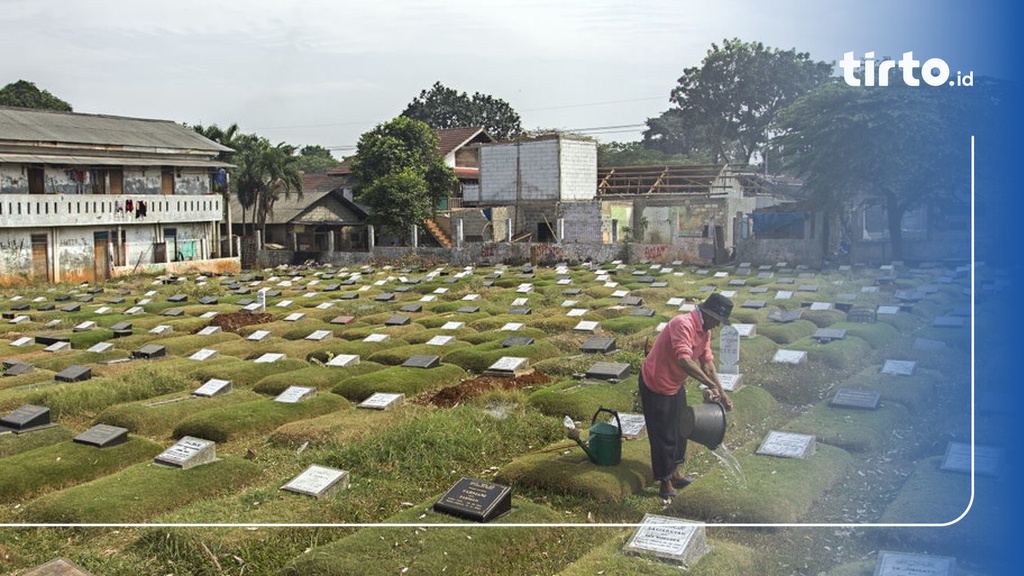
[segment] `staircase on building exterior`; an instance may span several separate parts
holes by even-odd
[[[440,226],[434,219],[428,219],[430,218],[424,220],[424,226],[442,247],[449,249],[454,248],[454,243],[450,237]]]

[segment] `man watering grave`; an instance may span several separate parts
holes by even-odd
[[[684,461],[687,443],[693,426],[684,426],[688,410],[684,383],[690,377],[706,388],[704,392],[705,401],[719,405],[726,410],[732,410],[732,402],[726,394],[719,380],[711,350],[712,330],[723,324],[728,325],[733,303],[727,297],[713,292],[707,299],[690,312],[678,315],[671,319],[657,337],[643,362],[639,376],[639,391],[650,445],[653,476],[660,483],[659,495],[666,500],[677,495],[676,490],[689,484],[692,480],[681,475],[679,465]],[[722,439],[718,438],[709,445],[713,450]]]

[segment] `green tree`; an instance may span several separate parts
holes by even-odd
[[[701,162],[701,158],[696,158],[682,154],[670,154],[657,149],[647,147],[641,142],[610,142],[598,144],[597,154],[598,166],[604,167],[609,166],[646,166],[692,164]]]
[[[387,228],[397,237],[404,237],[404,232],[433,215],[440,200],[450,196],[457,183],[453,170],[445,164],[438,152],[438,139],[434,130],[424,122],[401,116],[376,127],[360,137],[357,147],[357,154],[352,163],[352,172],[357,182],[355,189],[356,199],[374,208],[369,220],[371,224]]]
[[[284,143],[273,145],[265,138],[254,135],[242,135],[235,138],[235,143],[238,147],[233,159],[235,166],[234,189],[243,211],[242,218],[244,230],[246,211],[252,209],[254,223],[263,233],[266,239],[266,219],[272,212],[274,204],[281,196],[288,197],[293,190],[301,197],[302,193],[302,181],[300,172],[296,168],[296,160],[295,147]]]
[[[408,104],[401,116],[421,121],[436,129],[444,129],[483,126],[489,135],[497,139],[505,139],[517,136],[523,133],[520,116],[507,102],[478,92],[470,96],[464,92],[460,93],[437,82],[430,89],[421,91],[420,95]]]
[[[780,115],[778,127],[782,132],[775,140],[775,145],[784,156],[786,170],[804,179],[804,189],[822,209],[833,213],[855,200],[882,206],[886,209],[888,229],[894,260],[903,259],[902,218],[908,210],[932,203],[952,203],[966,209],[969,189],[969,170],[968,155],[970,118],[976,117],[984,100],[978,91],[965,99],[966,91],[946,88],[922,89],[898,85],[874,88],[854,88],[836,80],[799,100]]]
[[[305,173],[323,173],[328,171],[340,164],[340,161],[336,160],[328,149],[319,145],[306,145],[299,150],[296,165],[297,169]]]
[[[40,90],[34,83],[23,80],[18,80],[7,85],[0,89],[0,105],[71,112],[72,108],[70,104],[58,98],[46,90]]]
[[[687,68],[671,93],[670,100],[675,106],[657,118],[649,119],[643,141],[650,147],[672,154],[679,153],[706,157],[712,163],[728,162],[748,164],[771,138],[770,128],[778,113],[799,98],[828,80],[833,67],[828,63],[812,61],[807,53],[766,47],[761,42],[744,42],[738,39],[726,40],[721,45],[712,44],[700,66]]]

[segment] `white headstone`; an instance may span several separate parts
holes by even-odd
[[[960,442],[949,442],[940,469],[946,471],[971,473],[972,469],[971,452],[971,444]],[[1000,470],[1002,458],[1002,449],[995,447],[974,444],[974,461],[973,470],[980,474],[991,476],[997,476]]]
[[[572,317],[580,317],[586,314],[588,310],[584,309],[573,308],[567,312],[567,316]]]
[[[886,360],[881,371],[881,373],[885,374],[907,376],[913,375],[916,367],[916,361]]]
[[[645,514],[640,526],[632,536],[624,548],[627,552],[637,554],[649,554],[690,567],[697,563],[708,551],[704,525],[677,518],[649,514]]]
[[[365,337],[362,341],[365,342],[383,342],[389,339],[389,335],[385,334],[378,334],[374,333],[376,334],[371,334]]]
[[[254,363],[272,363],[280,360],[286,357],[281,353],[265,353],[255,360],[254,359]]]
[[[522,323],[511,322],[506,324],[499,329],[502,331],[516,331],[521,330],[526,326]]]
[[[217,460],[216,455],[215,442],[189,436],[184,436],[178,442],[154,458],[155,463],[167,465],[183,469],[187,469]]]
[[[102,353],[110,350],[114,347],[112,343],[108,342],[100,342],[87,349],[88,352],[98,353]]]
[[[318,499],[332,494],[337,491],[348,487],[349,481],[349,475],[347,471],[330,468],[313,464],[282,487],[281,490],[312,496]]]
[[[209,349],[200,349],[194,353],[188,358],[191,360],[204,361],[217,355],[217,350]]]
[[[740,359],[740,335],[738,330],[734,326],[727,325],[721,328],[719,337],[720,343],[720,350],[719,357],[720,365],[718,369],[719,373],[734,374],[738,373],[738,363]]]
[[[10,341],[10,346],[17,347],[21,347],[30,344],[34,342],[34,338],[28,337],[22,337],[18,338],[11,342]]]
[[[736,373],[723,373],[719,372],[718,376],[724,390],[731,392],[737,391],[741,386],[742,374]]]
[[[168,325],[158,325],[149,331],[150,334],[163,335],[171,333],[174,329]]]
[[[779,363],[798,364],[806,363],[807,355],[807,351],[787,350],[783,350],[777,350],[773,358],[773,362]]]
[[[459,330],[464,327],[465,323],[463,322],[450,321],[445,323],[441,328],[443,330]]]
[[[573,329],[574,331],[589,332],[596,332],[599,328],[601,324],[597,321],[580,321]]]
[[[358,408],[372,409],[379,410],[387,410],[393,407],[401,405],[404,398],[404,394],[398,393],[375,393],[356,406]]]
[[[757,450],[756,454],[766,455],[779,457],[803,459],[814,454],[816,448],[814,435],[809,435],[783,432],[771,431]]]
[[[217,326],[206,326],[196,334],[201,335],[212,335],[221,332],[221,327]]]
[[[297,386],[290,386],[273,399],[274,401],[284,403],[297,403],[302,401],[315,395],[316,391],[316,388]]]
[[[192,392],[193,396],[209,397],[230,392],[232,389],[231,382],[223,379],[209,379],[201,386]]]
[[[356,365],[360,363],[360,357],[357,355],[340,354],[333,357],[327,364],[328,366],[335,367],[344,367]]]
[[[439,335],[435,336],[426,342],[425,344],[429,345],[438,346],[443,346],[448,344],[454,340],[454,337],[450,336]]]
[[[251,341],[261,341],[271,336],[271,332],[264,330],[255,330],[248,336],[247,336],[246,340]]]
[[[317,341],[322,341],[329,338],[333,336],[333,332],[330,330],[317,330],[305,337],[306,340]]]
[[[731,326],[736,329],[742,338],[751,338],[756,336],[756,324],[747,324],[735,323]]]
[[[297,321],[305,317],[305,313],[297,312],[288,315],[284,319],[284,321],[293,322]]]
[[[885,551],[879,551],[874,576],[954,576],[956,562],[955,558]]]

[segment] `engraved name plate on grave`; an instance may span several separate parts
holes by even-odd
[[[802,317],[803,309],[799,309],[788,311],[784,311],[780,309],[775,309],[768,313],[767,318],[776,322],[785,323],[794,322]]]
[[[374,333],[367,336],[361,341],[371,343],[376,342],[384,342],[390,337],[386,334],[378,334]]]
[[[196,334],[205,336],[219,333],[222,329],[218,326],[206,326]]]
[[[515,331],[522,330],[525,326],[525,324],[516,322],[510,322],[502,326],[499,330],[502,331]]]
[[[201,349],[189,356],[189,360],[200,361],[204,361],[209,359],[217,355],[217,350],[211,349]]]
[[[706,540],[705,527],[701,524],[677,518],[649,514],[645,514],[641,523],[624,548],[626,552],[636,554],[650,554],[689,567],[697,563],[709,550]]]
[[[411,318],[407,316],[401,315],[394,315],[387,319],[384,323],[385,326],[402,326],[410,324]]]
[[[434,511],[445,513],[459,518],[486,523],[499,517],[511,510],[511,487],[505,486],[487,481],[468,478],[462,478],[439,499],[433,506]]]
[[[327,364],[328,366],[335,367],[344,367],[357,365],[360,361],[360,356],[356,355],[340,354],[333,357]]]
[[[640,438],[645,432],[646,423],[643,414],[619,413],[618,416],[622,424],[622,434],[623,438],[630,439]],[[617,427],[618,422],[613,415],[608,421],[609,424]]]
[[[734,392],[738,390],[742,387],[741,382],[742,378],[742,374],[736,373],[723,373],[719,372],[718,376],[724,390],[731,392]]]
[[[393,407],[400,406],[404,400],[404,394],[398,393],[382,393],[378,392],[373,394],[362,402],[356,406],[360,408],[379,410],[387,410]]]
[[[720,365],[718,369],[718,373],[734,374],[738,373],[738,363],[740,359],[740,337],[739,332],[734,326],[726,325],[720,331],[720,348],[719,357]]]
[[[55,375],[54,379],[61,382],[78,382],[88,380],[92,378],[91,368],[87,366],[77,365],[72,365]]]
[[[742,338],[751,338],[756,336],[756,324],[749,324],[733,323],[731,326],[737,330],[739,334]]]
[[[21,433],[56,426],[50,422],[50,409],[47,407],[27,404],[18,408],[6,415],[0,418],[0,433],[7,432]]]
[[[443,330],[459,330],[463,328],[465,324],[464,322],[451,321],[446,323],[440,328]]]
[[[616,348],[617,342],[616,338],[606,337],[593,337],[586,340],[582,345],[580,350],[585,353],[599,353],[603,354],[613,352]]]
[[[802,459],[814,454],[816,448],[814,436],[810,435],[771,431],[757,450],[756,454],[780,457]]]
[[[287,315],[284,319],[284,321],[291,322],[295,322],[305,317],[305,313],[297,312]]]
[[[834,307],[832,303],[828,302],[812,302],[809,307],[810,310],[815,311],[823,311],[832,310]]]
[[[901,311],[901,307],[899,306],[883,305],[885,306],[878,306],[876,310],[876,315],[893,315],[897,314]]]
[[[530,337],[522,336],[513,336],[503,340],[501,347],[506,348],[517,346],[526,346],[530,345],[534,343],[534,338]]]
[[[435,355],[414,355],[405,361],[401,366],[403,367],[420,368],[425,369],[434,368],[440,366],[440,358]]]
[[[585,372],[585,377],[595,379],[620,381],[630,376],[630,369],[629,364],[608,362],[597,362]]]
[[[876,391],[840,388],[830,402],[829,405],[834,407],[867,409],[878,409],[880,400],[880,393]]]
[[[859,307],[853,307],[847,313],[847,321],[859,323],[875,323],[877,319],[875,311],[869,308]]]
[[[251,341],[261,341],[265,339],[271,335],[270,331],[264,330],[254,330],[250,335],[246,337],[246,340]]]
[[[886,360],[881,371],[881,373],[885,374],[907,376],[913,375],[916,367],[916,361]]]
[[[446,336],[438,335],[440,336],[435,336],[428,340],[425,344],[435,346],[443,346],[448,344],[454,340],[454,336]]]
[[[54,353],[72,349],[70,342],[62,342],[55,342],[43,349],[44,351]]]
[[[945,471],[971,473],[971,444],[961,442],[949,442],[940,468]],[[974,470],[979,474],[994,476],[998,475],[1001,466],[1002,452],[1001,448],[974,444]]]
[[[777,363],[800,364],[806,362],[807,356],[806,351],[788,350],[777,350],[772,361]]]
[[[30,364],[17,360],[7,360],[2,363],[5,369],[3,372],[3,377],[12,377],[17,376],[31,372],[34,368],[34,366]]]
[[[954,576],[956,562],[955,558],[947,557],[886,551],[882,550],[878,554],[877,562],[873,576]]]
[[[329,338],[333,336],[333,332],[329,330],[317,330],[305,337],[306,340],[315,341],[322,341]]]
[[[282,359],[286,356],[281,353],[265,353],[255,360],[254,359],[254,363],[272,363]]]
[[[313,464],[281,488],[281,490],[312,496],[318,499],[333,494],[339,490],[347,488],[349,484],[349,472]]]
[[[73,438],[73,442],[95,446],[101,448],[111,447],[122,444],[128,441],[128,429],[120,427],[103,424],[97,424]]]
[[[21,347],[33,343],[34,339],[30,337],[20,337],[8,344],[13,347]]]
[[[834,340],[841,340],[845,339],[846,333],[846,329],[826,328],[818,328],[812,337],[822,344],[826,344]]]
[[[517,376],[525,373],[531,370],[529,367],[529,359],[524,357],[508,357],[506,356],[493,363],[484,373],[485,375],[508,376]]]
[[[231,392],[232,388],[231,382],[226,380],[213,378],[208,380],[201,386],[192,392],[192,395],[203,397],[210,397]]]
[[[187,469],[217,460],[215,442],[190,436],[184,436],[175,444],[154,458],[154,463],[161,464],[183,469]]]
[[[573,331],[588,332],[593,332],[597,331],[601,324],[597,321],[581,321],[573,327]]]
[[[314,388],[297,386],[290,386],[273,399],[275,402],[288,403],[297,403],[309,398],[310,398],[316,394],[316,389]]]

